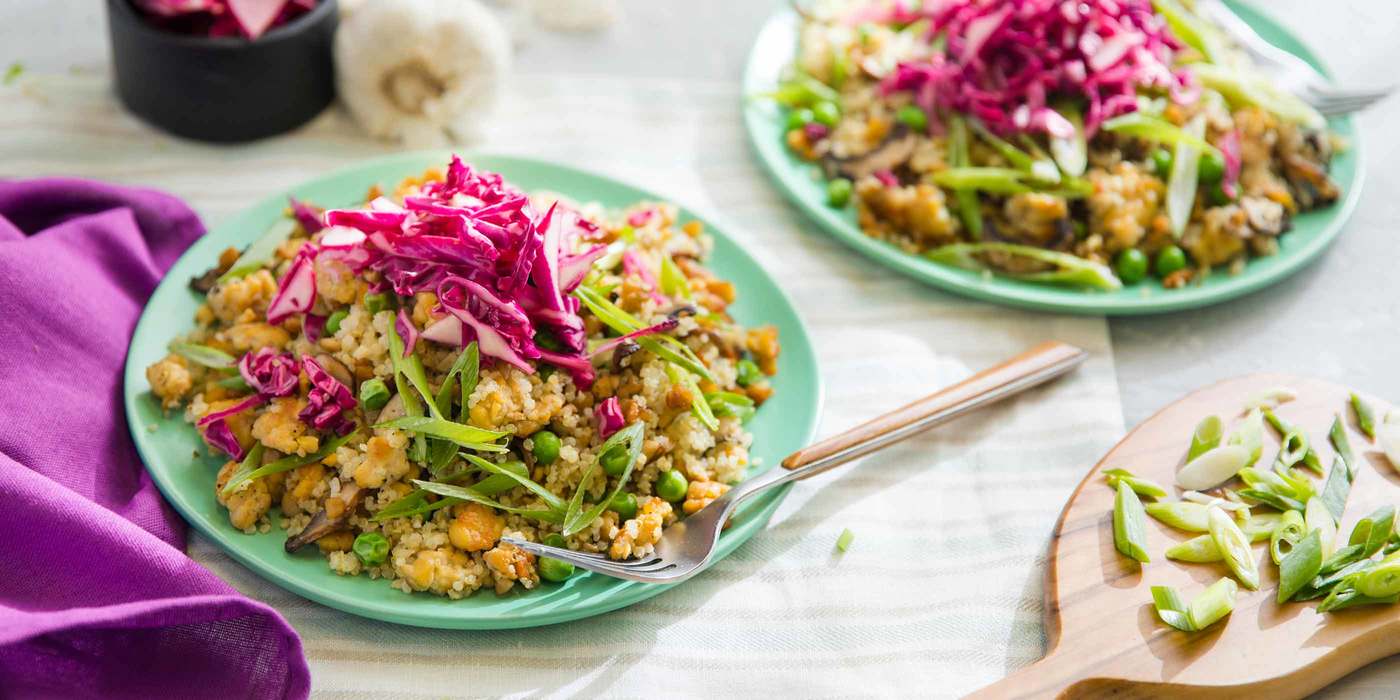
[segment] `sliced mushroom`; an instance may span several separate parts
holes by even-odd
[[[616,373],[622,371],[622,362],[629,356],[640,350],[640,345],[633,341],[629,340],[619,343],[612,351],[612,355],[611,366]]]
[[[189,285],[191,289],[202,294],[208,294],[216,285],[219,278],[225,271],[216,266],[211,268],[199,276],[191,278]]]
[[[1273,237],[1280,235],[1288,229],[1289,222],[1285,208],[1280,203],[1261,197],[1246,196],[1242,198],[1239,203],[1245,214],[1250,227],[1257,234]]]
[[[333,518],[328,515],[328,510],[324,508],[313,517],[304,530],[286,540],[284,550],[290,553],[331,533],[343,530],[367,494],[369,490],[359,486],[352,480],[341,480],[338,494],[334,498],[340,501],[343,506],[338,516]]]
[[[917,137],[905,127],[901,126],[894,129],[878,146],[863,154],[842,158],[830,155],[824,156],[822,164],[828,178],[844,177],[854,181],[885,170],[892,171],[905,163],[913,156],[917,143]]]
[[[1302,208],[1309,209],[1334,203],[1340,197],[1340,190],[1328,177],[1325,167],[1302,156],[1294,154],[1287,154],[1282,157],[1284,175],[1293,188]]]
[[[333,377],[340,382],[353,391],[355,389],[354,376],[344,364],[327,354],[322,353],[314,356],[314,359]]]
[[[406,410],[403,399],[401,394],[394,394],[381,409],[374,421],[374,425],[398,419],[406,415]]]

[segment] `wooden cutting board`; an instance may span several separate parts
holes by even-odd
[[[1298,398],[1275,409],[1278,416],[1306,431],[1325,468],[1332,464],[1334,452],[1326,436],[1335,415],[1342,415],[1359,465],[1338,535],[1343,545],[1355,522],[1383,504],[1400,505],[1400,476],[1373,442],[1360,432],[1348,402],[1349,388],[1305,377],[1259,374],[1228,380],[1188,395],[1142,423],[1108,453],[1077,488],[1062,513],[1051,538],[1045,582],[1045,625],[1049,648],[1045,658],[970,696],[974,698],[1169,698],[1302,697],[1371,662],[1400,651],[1400,606],[1365,606],[1322,615],[1316,612],[1317,602],[1276,604],[1277,568],[1269,558],[1267,541],[1253,546],[1262,577],[1258,591],[1239,590],[1233,614],[1204,631],[1186,634],[1161,623],[1152,604],[1150,586],[1171,585],[1187,600],[1229,572],[1223,563],[1189,564],[1165,559],[1167,547],[1194,536],[1148,519],[1149,564],[1140,565],[1115,551],[1111,520],[1114,496],[1101,471],[1121,467],[1170,487],[1186,453],[1195,424],[1210,413],[1226,421],[1226,436],[1243,416],[1242,405],[1248,399],[1276,386],[1297,390]],[[1279,438],[1270,427],[1258,466],[1269,467],[1278,451]],[[1358,391],[1374,409],[1379,423],[1391,405]]]

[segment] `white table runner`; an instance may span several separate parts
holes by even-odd
[[[443,632],[366,621],[305,601],[251,574],[198,535],[191,538],[190,554],[241,590],[280,609],[303,636],[317,697],[363,698],[511,695],[636,697],[958,695],[990,682],[1042,653],[1041,582],[1047,538],[1066,496],[1124,428],[1104,321],[1032,314],[957,299],[896,276],[817,232],[763,178],[744,141],[735,86],[725,83],[519,75],[487,129],[482,149],[554,159],[626,179],[718,217],[792,294],[813,335],[828,392],[820,433],[826,435],[922,395],[1050,337],[1089,349],[1093,359],[1071,379],[889,449],[859,464],[797,485],[765,532],[703,575],[661,596],[605,616],[548,628],[494,632]],[[102,75],[28,75],[16,86],[0,89],[0,176],[73,175],[163,188],[187,199],[211,225],[263,197],[335,168],[391,150],[366,140],[335,109],[293,135],[241,147],[201,146],[157,134],[119,110]],[[849,552],[835,556],[834,542],[844,527],[856,533]]]

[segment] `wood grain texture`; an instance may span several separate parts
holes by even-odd
[[[1335,415],[1342,415],[1359,467],[1338,535],[1343,541],[1357,521],[1381,505],[1400,503],[1400,478],[1381,452],[1357,427],[1347,400],[1350,389],[1331,383],[1296,376],[1261,374],[1228,380],[1188,395],[1142,423],[1100,461],[1072,494],[1051,537],[1045,583],[1046,657],[969,697],[976,698],[1033,698],[1152,697],[1157,698],[1302,697],[1367,664],[1400,651],[1400,607],[1375,605],[1325,615],[1316,612],[1317,601],[1276,604],[1277,568],[1269,558],[1267,541],[1253,547],[1262,574],[1258,591],[1239,590],[1235,611],[1221,623],[1191,635],[1161,624],[1151,603],[1151,585],[1174,585],[1187,600],[1228,572],[1223,563],[1189,564],[1167,560],[1163,554],[1169,546],[1194,536],[1148,519],[1149,564],[1140,565],[1119,554],[1114,547],[1111,518],[1114,494],[1100,474],[1106,469],[1123,468],[1166,485],[1173,484],[1196,422],[1213,412],[1226,421],[1226,434],[1241,420],[1243,401],[1274,386],[1296,389],[1299,398],[1276,409],[1279,416],[1306,431],[1324,466],[1331,466],[1335,454],[1326,436]],[[1261,464],[1269,465],[1278,449],[1279,437],[1268,428]],[[1381,416],[1390,406],[1363,394]]]

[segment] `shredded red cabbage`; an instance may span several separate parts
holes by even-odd
[[[420,334],[417,328],[409,317],[406,309],[400,308],[396,317],[395,324],[395,328],[403,342],[404,347],[403,352],[403,358],[408,358],[413,352],[418,340]]]
[[[945,0],[909,10],[894,2],[888,16],[876,16],[865,10],[857,20],[907,23],[927,19],[930,23],[927,37],[947,36],[946,49],[926,59],[901,63],[881,82],[882,93],[902,91],[912,93],[915,103],[929,114],[932,129],[939,109],[975,116],[997,133],[1037,132],[1061,135],[1072,126],[1048,106],[1051,97],[1068,96],[1085,100],[1085,130],[1092,135],[1104,120],[1136,110],[1138,88],[1160,89],[1182,104],[1193,100],[1197,91],[1188,70],[1172,70],[1173,53],[1182,46],[1147,0]]]
[[[255,352],[246,353],[240,360],[238,366],[240,375],[259,395],[265,398],[287,396],[297,388],[298,370],[296,361],[290,354],[277,352],[271,348],[264,347]]]
[[[303,323],[303,330],[307,338],[312,342],[318,342],[323,334],[328,318],[327,316],[309,313],[304,316]]]
[[[636,251],[628,250],[622,255],[622,262],[625,274],[636,275],[647,286],[651,299],[663,305],[667,300],[659,291],[660,284],[655,275],[640,258]]]
[[[293,197],[289,197],[289,204],[293,217],[302,227],[308,235],[316,234],[324,228],[323,219],[323,210]]]
[[[634,340],[637,338],[667,332],[677,327],[680,322],[675,318],[669,318],[659,323],[609,340],[600,344],[590,353],[590,357],[596,357],[612,350],[625,342]]]
[[[316,298],[316,282],[314,268],[314,259],[318,252],[316,247],[306,243],[300,248],[287,273],[280,282],[278,290],[270,304],[267,313],[267,321],[271,324],[279,324],[294,313],[304,313],[310,310]]]
[[[302,366],[311,384],[308,394],[308,405],[298,414],[298,418],[319,430],[330,430],[339,435],[345,435],[354,429],[355,423],[349,414],[356,408],[357,402],[350,389],[333,377],[311,356],[302,357]]]
[[[575,254],[576,242],[591,237],[598,229],[562,203],[540,216],[523,193],[506,183],[500,174],[475,170],[454,156],[443,181],[426,183],[418,194],[406,197],[402,206],[386,198],[375,199],[366,209],[327,210],[324,220],[332,229],[321,237],[322,254],[333,256],[356,272],[378,271],[388,289],[405,297],[427,290],[437,294],[439,303],[434,312],[449,314],[425,328],[420,336],[435,342],[460,345],[476,340],[482,354],[533,373],[532,360],[542,360],[566,369],[582,389],[592,384],[592,368],[587,368],[585,333],[577,300],[567,295],[582,281],[592,263],[606,252],[603,246]],[[545,331],[562,343],[564,351],[543,353],[533,338]]]
[[[1215,145],[1221,151],[1224,162],[1224,174],[1221,183],[1222,192],[1232,199],[1237,198],[1237,185],[1242,165],[1241,141],[1238,130],[1231,130],[1221,135]]]
[[[597,405],[595,411],[598,423],[598,431],[601,438],[606,439],[623,427],[626,422],[621,410],[618,398],[614,396],[608,398]]]
[[[203,435],[206,443],[226,453],[234,460],[242,460],[246,454],[226,421],[219,420],[204,427]]]

